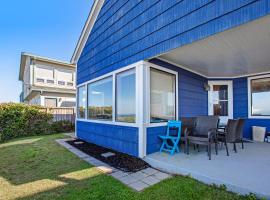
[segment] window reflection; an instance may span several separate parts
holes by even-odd
[[[167,122],[169,120],[175,120],[176,116],[175,108],[176,98],[175,86],[176,76],[173,74],[158,70],[152,68],[150,72],[150,77],[151,81],[150,86],[151,90],[150,92],[151,98],[150,96],[151,108],[151,120],[150,118],[151,123],[163,122]]]
[[[78,103],[77,108],[77,117],[80,118],[85,118],[86,104],[86,91],[85,86],[81,86],[83,87],[79,87],[78,90],[78,96],[77,101],[78,101],[77,105]]]
[[[100,120],[112,120],[112,77],[110,77],[105,79],[97,81],[98,82],[90,83],[88,86],[88,117],[89,119]]]
[[[116,121],[123,122],[134,123],[136,118],[135,111],[136,106],[135,101],[136,101],[135,96],[135,91],[136,93],[135,86],[135,69],[133,69],[117,74],[116,79]]]
[[[252,107],[251,110],[251,114],[254,116],[270,116],[270,108],[269,104],[270,100],[270,78],[262,78],[260,79],[255,79],[251,80],[251,103]]]

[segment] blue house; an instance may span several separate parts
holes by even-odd
[[[157,136],[164,133],[167,120],[176,120],[182,117],[189,117],[203,115],[219,115],[222,124],[230,118],[246,118],[244,133],[245,138],[252,138],[252,126],[261,126],[270,129],[270,0],[169,0],[96,0],[94,3],[72,58],[72,62],[77,64],[77,108],[76,133],[77,137],[90,142],[136,156],[142,157],[159,150],[160,142]]]

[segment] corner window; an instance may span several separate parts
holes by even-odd
[[[136,106],[135,101],[136,101],[135,96],[136,91],[135,88],[135,78],[136,80],[135,73],[135,69],[130,69],[132,70],[125,71],[120,73],[116,75],[116,121],[121,122],[135,123],[136,118],[135,110]]]
[[[268,78],[264,78],[252,79],[250,83],[251,89],[250,87],[251,95],[251,116],[269,116],[270,118],[270,108],[269,104],[270,100],[270,77],[266,77]]]
[[[86,109],[86,91],[85,86],[80,87],[78,88],[77,107],[77,117],[80,118],[85,118],[86,116],[85,117]]]
[[[88,119],[101,120],[106,120],[111,121],[112,119],[112,89],[113,91],[112,77],[110,77],[95,82],[93,83],[88,84]]]
[[[152,68],[150,70],[150,122],[153,123],[166,122],[169,120],[175,120],[176,118],[176,75]]]

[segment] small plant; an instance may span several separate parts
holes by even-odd
[[[69,121],[55,121],[57,122],[53,122],[51,125],[51,128],[54,133],[57,133],[70,132],[74,131],[74,124]]]

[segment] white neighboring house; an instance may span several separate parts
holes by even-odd
[[[22,53],[21,56],[19,79],[22,83],[22,91],[20,95],[20,100],[21,102],[33,105],[39,105],[47,107],[76,107],[76,84],[75,71],[76,65],[61,61],[25,53]]]

